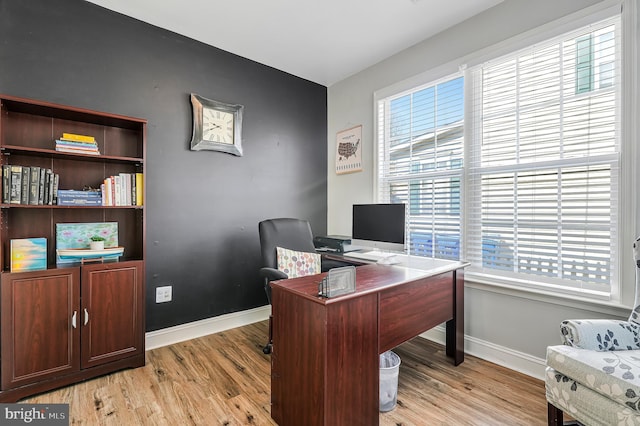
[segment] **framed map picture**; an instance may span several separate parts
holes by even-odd
[[[361,125],[337,132],[336,149],[336,174],[342,174],[362,171],[362,145],[361,141],[362,135],[362,125]]]

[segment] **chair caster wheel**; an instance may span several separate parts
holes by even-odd
[[[268,345],[263,348],[263,353],[268,355],[269,354],[270,354],[272,350],[271,345]]]

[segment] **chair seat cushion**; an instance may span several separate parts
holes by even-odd
[[[640,425],[640,412],[619,403],[595,391],[584,385],[580,384],[547,366],[545,373],[546,400],[584,425]]]
[[[616,351],[597,351],[572,347],[564,345],[547,347],[547,365],[563,375],[595,391],[608,398],[636,411],[640,411],[640,350]]]
[[[285,273],[289,278],[293,278],[317,274],[321,272],[321,256],[317,253],[296,251],[280,247],[276,247],[277,253],[277,269]]]

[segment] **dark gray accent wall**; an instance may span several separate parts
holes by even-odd
[[[257,271],[260,265],[257,223],[264,218],[287,216],[309,219],[315,234],[326,233],[327,189],[327,88],[322,86],[79,0],[0,0],[0,93],[148,119],[146,179],[147,255],[146,271],[147,281],[146,319],[148,331],[261,306],[267,303]],[[219,101],[244,105],[243,157],[211,151],[190,151],[191,125],[190,92]],[[155,304],[155,287],[173,284],[173,302]]]

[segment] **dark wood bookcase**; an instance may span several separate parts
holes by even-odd
[[[145,199],[143,190],[143,206],[71,206],[10,204],[3,201],[0,205],[0,402],[12,402],[27,396],[107,373],[119,369],[144,365],[145,241]],[[47,168],[59,175],[59,189],[99,188],[105,178],[123,173],[144,173],[146,141],[146,120],[16,97],[0,95],[0,164]],[[56,223],[89,223],[93,222],[118,222],[118,244],[126,249],[118,262],[96,262],[67,266],[56,266]],[[47,269],[42,271],[10,272],[10,243],[12,239],[43,237],[47,239]],[[94,136],[101,155],[63,153],[55,151],[55,142],[64,132]]]

